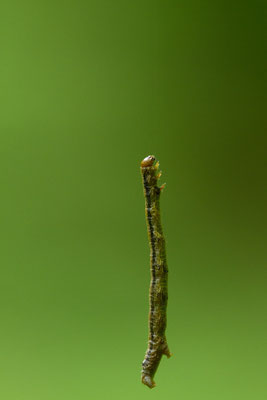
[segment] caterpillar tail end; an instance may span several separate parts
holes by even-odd
[[[152,379],[150,375],[144,374],[142,376],[142,383],[147,386],[151,389],[155,387],[156,385],[156,384],[153,379]]]

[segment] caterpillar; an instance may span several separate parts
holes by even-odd
[[[150,269],[151,277],[149,293],[149,331],[148,346],[142,366],[141,381],[150,388],[157,386],[153,379],[163,354],[169,358],[171,354],[169,350],[165,333],[167,320],[166,315],[168,296],[167,282],[168,276],[168,270],[166,257],[165,242],[162,229],[160,215],[160,195],[164,186],[158,187],[157,182],[162,172],[158,173],[159,161],[154,166],[155,157],[150,155],[141,162],[141,172],[143,183],[145,202],[145,210],[147,227],[150,250]]]

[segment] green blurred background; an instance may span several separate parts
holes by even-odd
[[[265,243],[266,237],[264,214],[266,195],[264,172],[265,119],[263,78],[266,65],[264,53],[264,1],[122,1],[4,1],[0,5],[1,75],[0,161],[1,175],[1,262],[0,293],[1,315],[0,350],[1,400],[163,399],[172,398],[187,400],[262,400],[267,398],[267,347]],[[146,350],[149,276],[149,251],[146,233],[143,193],[139,168],[140,161],[149,154],[155,154],[163,171],[162,183],[167,182],[162,198],[162,220],[166,236],[169,271],[168,342],[174,357],[163,359],[156,376],[157,387],[151,391],[140,383],[141,364]]]

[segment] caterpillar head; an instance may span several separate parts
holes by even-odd
[[[152,166],[155,160],[155,156],[151,155],[147,156],[141,163],[141,167],[143,168]]]

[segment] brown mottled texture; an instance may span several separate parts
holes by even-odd
[[[158,171],[159,162],[154,165],[155,156],[147,156],[141,163],[141,172],[143,180],[145,203],[145,207],[148,235],[150,246],[150,265],[151,277],[149,297],[149,333],[148,348],[146,352],[145,358],[142,364],[142,382],[152,389],[155,385],[153,378],[158,367],[163,353],[169,358],[171,355],[167,343],[165,334],[166,324],[166,312],[168,296],[167,282],[168,274],[168,270],[166,258],[165,241],[163,234],[160,217],[160,194],[163,187],[158,187],[157,182],[160,175]]]

